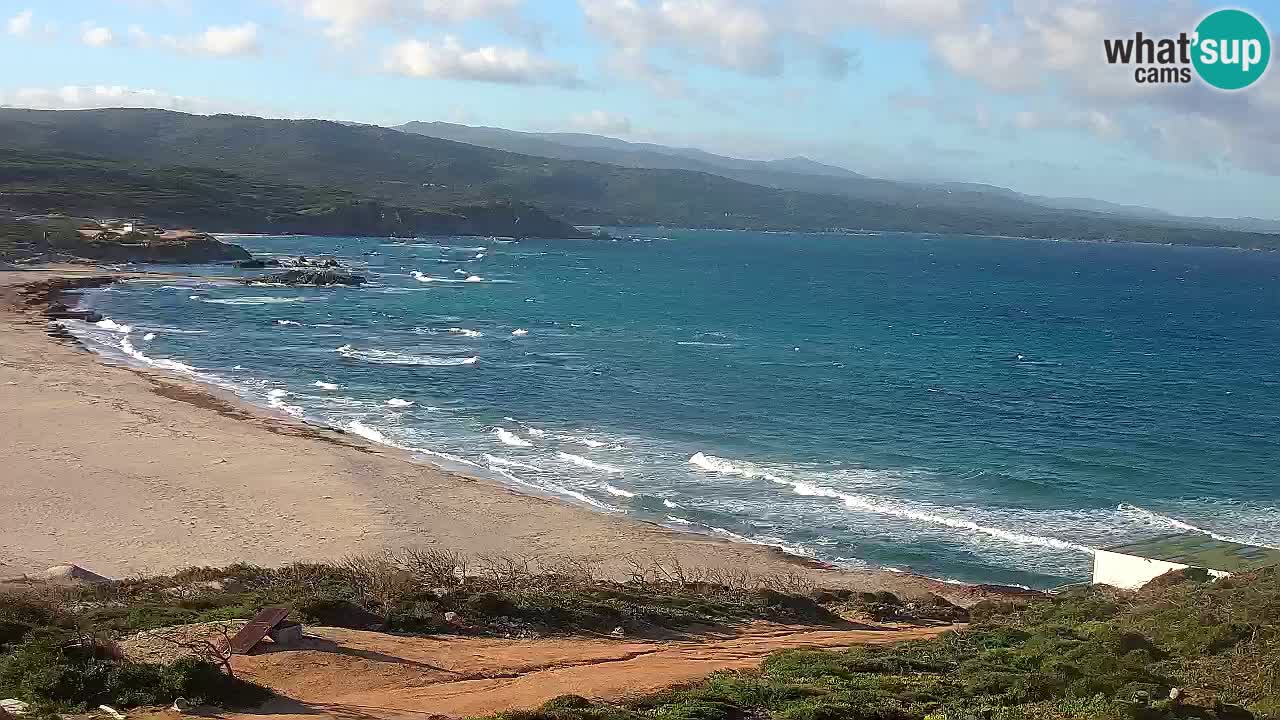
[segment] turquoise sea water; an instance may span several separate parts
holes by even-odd
[[[948,579],[1047,586],[1088,577],[1092,549],[1156,534],[1193,530],[1280,546],[1280,255],[1215,249],[908,235],[822,235],[623,230],[618,241],[252,237],[234,239],[259,254],[338,256],[372,280],[362,289],[294,289],[209,282],[136,282],[85,295],[111,322],[74,328],[94,349],[127,362],[156,365],[228,387],[265,406],[421,452],[425,459],[487,475],[524,490],[683,529],[772,545],[841,565],[891,567]],[[194,272],[261,274],[204,267]]]

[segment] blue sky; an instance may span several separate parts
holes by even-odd
[[[443,120],[524,130],[595,132],[631,140],[690,146],[741,157],[768,158],[803,155],[879,177],[988,183],[1034,194],[1089,197],[1189,214],[1280,217],[1280,80],[1273,70],[1245,91],[1224,94],[1199,84],[1144,87],[1132,82],[1132,70],[1103,62],[1102,38],[1187,32],[1216,5],[1182,0],[436,0],[113,0],[43,2],[0,0],[0,105],[55,108],[150,106],[197,112],[232,112],[277,117],[317,117],[392,125],[412,120]],[[1244,3],[1272,29],[1280,20],[1276,4]]]

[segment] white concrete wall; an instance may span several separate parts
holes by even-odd
[[[1095,552],[1093,584],[1105,584],[1126,589],[1137,589],[1156,577],[1172,570],[1185,569],[1187,565],[1101,550]]]

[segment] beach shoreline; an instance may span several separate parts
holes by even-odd
[[[520,492],[497,482],[425,464],[407,451],[376,444],[350,433],[311,424],[250,404],[228,392],[169,373],[110,364],[76,344],[48,337],[43,309],[57,297],[38,289],[76,277],[136,277],[100,268],[58,268],[0,272],[0,405],[7,408],[0,434],[13,439],[0,446],[0,465],[10,468],[19,482],[0,485],[0,576],[31,572],[60,563],[76,563],[111,577],[166,572],[193,565],[223,565],[242,562],[271,566],[399,547],[434,546],[471,554],[574,559],[596,564],[603,575],[624,578],[634,562],[677,562],[687,568],[747,569],[756,574],[800,574],[825,587],[893,591],[908,597],[934,593],[965,601],[998,589],[946,583],[910,574],[874,569],[838,569],[770,547],[729,541],[596,512],[563,501]]]

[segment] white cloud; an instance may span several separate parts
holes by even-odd
[[[114,36],[112,32],[109,28],[102,26],[87,26],[83,29],[80,39],[83,44],[93,47],[105,47],[111,45],[114,40]]]
[[[580,5],[590,28],[613,44],[616,49],[634,56],[656,47],[665,47],[691,54],[705,63],[756,75],[776,75],[781,69],[783,60],[773,19],[755,5],[733,0],[667,0],[654,4],[642,4],[636,0],[580,0]]]
[[[228,56],[256,54],[260,51],[258,26],[253,21],[233,26],[211,26],[191,41],[191,49],[200,53],[217,56]]]
[[[586,132],[608,135],[629,135],[632,131],[632,123],[628,117],[599,109],[597,109],[584,113],[574,114],[570,119],[571,124],[575,129]]]
[[[150,89],[137,89],[119,85],[111,86],[99,85],[95,86],[65,86],[58,88],[22,88],[6,93],[0,93],[0,105],[39,109],[80,109],[128,107],[133,108],[156,108],[203,114],[227,111],[231,109],[206,99],[173,95]]]
[[[405,40],[389,48],[384,59],[384,69],[388,72],[414,77],[477,81],[521,85],[549,85],[574,88],[582,83],[573,67],[534,54],[525,49],[495,46],[467,48],[454,36],[445,36],[440,42]]]
[[[6,27],[8,34],[16,36],[25,36],[30,34],[33,28],[33,21],[34,11],[30,9],[26,9],[9,18],[6,23]]]
[[[396,27],[412,26],[424,23],[451,25],[477,19],[509,19],[516,14],[521,4],[521,0],[291,0],[291,4],[298,8],[305,17],[323,24],[325,34],[338,43],[349,44],[357,40],[367,27],[377,25]]]

